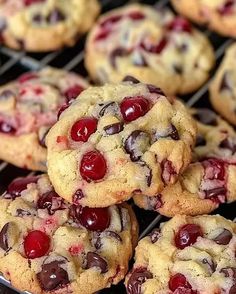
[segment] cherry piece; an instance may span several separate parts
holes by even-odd
[[[58,289],[65,286],[66,285],[70,282],[69,279],[68,274],[65,269],[63,269],[62,265],[66,262],[62,261],[58,261],[56,260],[49,263],[46,263],[42,265],[42,270],[37,275],[37,279],[39,280],[41,288],[46,291],[50,291]]]
[[[188,282],[185,276],[179,273],[178,273],[173,276],[170,277],[169,284],[169,289],[174,292],[176,290],[179,288],[181,288],[181,290],[188,289],[192,289],[191,285]],[[191,291],[191,294],[196,292],[195,291],[193,292]],[[186,292],[182,292],[180,293],[184,293]],[[189,292],[186,293],[188,293],[190,294]]]
[[[65,96],[68,102],[73,99],[77,98],[77,96],[85,89],[82,86],[78,85],[74,85],[74,86],[68,89],[64,92],[64,96]]]
[[[105,175],[107,170],[107,167],[106,162],[103,156],[99,151],[95,150],[96,151],[91,151],[83,155],[80,166],[80,173],[83,179],[87,181],[87,182],[94,181],[102,179]]]
[[[178,249],[184,249],[184,248],[193,244],[194,244],[199,236],[203,237],[203,233],[202,230],[200,226],[195,224],[187,224],[183,226],[179,229],[179,230],[175,236],[175,244]]]
[[[135,21],[141,20],[145,18],[145,15],[142,13],[138,11],[133,11],[129,13],[128,16],[130,18]]]
[[[53,215],[57,210],[61,210],[65,209],[63,199],[59,197],[59,195],[54,191],[44,193],[38,200],[37,205],[38,210],[39,209],[47,209],[49,215]]]
[[[87,142],[89,138],[97,129],[97,125],[98,121],[96,118],[90,117],[84,117],[74,123],[71,129],[71,132],[70,132],[72,140],[78,142],[82,141],[83,142]]]
[[[38,258],[45,255],[48,251],[50,247],[50,239],[48,235],[47,236],[44,232],[37,230],[36,230],[28,233],[24,240],[24,248],[26,257],[31,259]]]
[[[24,74],[23,74],[18,78],[18,82],[23,83],[28,81],[34,79],[38,78],[38,75],[36,73],[32,72],[28,72]],[[29,1],[31,1],[29,0],[27,0]],[[34,0],[31,0],[32,1]]]
[[[121,103],[120,105],[120,109],[123,117],[126,122],[130,122],[137,119],[138,118],[145,115],[149,110],[150,108],[149,102],[147,99],[142,96],[138,96],[134,97],[125,97]]]
[[[114,24],[118,22],[122,19],[122,16],[120,15],[114,15],[112,16],[111,16],[107,18],[100,23],[100,26],[104,28],[105,27],[109,27]]]
[[[225,277],[229,277],[233,279],[236,279],[236,268],[234,267],[225,267],[227,268],[222,268],[219,272],[224,274]]]
[[[161,163],[162,174],[161,175],[162,181],[166,184],[168,184],[172,182],[173,178],[175,178],[177,174],[175,168],[170,160],[166,159],[164,159]]]
[[[156,44],[148,43],[143,43],[143,42],[140,44],[141,48],[148,52],[155,54],[160,54],[166,46],[168,42],[169,41],[165,38],[163,38],[159,41],[160,42]]]
[[[219,9],[218,7],[218,12],[223,15],[228,15],[233,13],[233,7],[235,4],[235,0],[227,0]]]
[[[86,228],[91,231],[103,231],[109,227],[110,223],[110,214],[108,208],[99,208],[79,207],[77,206],[74,216],[76,222],[76,219],[80,224]]]
[[[5,198],[9,197],[8,196],[7,194],[8,194],[9,194],[11,199],[13,200],[17,197],[20,197],[22,191],[27,189],[27,185],[32,183],[36,183],[38,180],[38,176],[30,176],[32,177],[18,178],[16,179],[11,182],[7,189],[7,193]]]
[[[103,40],[105,39],[110,35],[111,31],[106,29],[103,30],[102,30],[95,36],[94,40],[97,41]]]
[[[127,289],[126,289],[128,294],[141,294],[142,292],[142,284],[148,279],[152,279],[153,277],[152,273],[150,272],[145,268],[137,268],[132,272],[127,284]]]
[[[6,122],[2,121],[0,123],[0,132],[7,134],[12,135],[16,133],[16,129],[12,126]]]
[[[190,22],[186,19],[182,17],[176,17],[173,21],[168,24],[167,28],[170,30],[178,32],[184,32],[191,33],[192,29]]]

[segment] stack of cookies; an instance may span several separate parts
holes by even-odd
[[[92,86],[82,77],[77,74],[49,67],[22,75],[16,80],[0,87],[0,158],[21,168],[43,172],[22,178],[14,179],[0,198],[0,271],[17,289],[35,294],[91,294],[116,284],[123,280],[128,294],[236,294],[236,224],[218,215],[207,215],[224,203],[236,201],[235,179],[236,175],[236,135],[232,126],[213,111],[205,108],[189,108],[174,95],[194,92],[208,79],[215,60],[213,49],[208,39],[184,18],[175,16],[170,10],[155,10],[151,7],[137,4],[117,9],[102,16],[91,30],[86,42],[85,63],[90,76],[100,86]],[[70,7],[78,8],[77,3],[61,4],[60,11],[52,9],[54,1],[24,1],[24,7],[0,3],[0,14],[5,16],[1,34],[6,45],[19,50],[20,43],[14,34],[22,34],[20,29],[13,33],[10,27],[24,19],[28,32],[24,42],[24,48],[33,52],[39,48],[38,41],[32,42],[31,35],[46,25],[52,30],[47,37],[65,30],[71,33],[70,38],[63,34],[54,44],[49,43],[39,50],[54,49],[75,42],[75,33],[88,31],[100,9],[94,0],[78,4],[92,8],[90,17],[75,28],[75,15],[68,12]],[[236,87],[234,60],[236,49],[235,45],[228,50],[225,59],[210,86],[210,98],[215,109],[232,124],[236,123],[234,94]],[[132,209],[133,205],[173,218],[138,242],[138,223]],[[136,250],[134,266],[129,271],[129,263]],[[185,5],[175,0],[174,4],[177,8]],[[27,26],[29,19],[33,20],[32,28]]]

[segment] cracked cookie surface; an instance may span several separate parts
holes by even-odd
[[[205,36],[193,27],[186,19],[176,16],[169,10],[165,9],[157,10],[150,6],[137,4],[123,7],[112,11],[102,16],[93,28],[88,37],[86,45],[85,63],[90,74],[93,79],[102,83],[107,82],[119,82],[127,75],[133,76],[143,82],[150,83],[162,88],[167,94],[186,93],[191,92],[197,89],[208,79],[210,69],[214,66],[214,54],[211,45]]]
[[[76,98],[81,91],[88,87],[88,83],[81,77],[76,74],[52,68],[46,68],[38,72],[29,72],[21,76],[16,80],[6,84],[0,87],[0,138],[1,142],[0,153],[0,158],[17,166],[24,168],[35,170],[46,170],[46,155],[45,136],[52,125],[56,122],[58,110],[72,99]]]
[[[154,196],[167,185],[175,182],[177,178],[187,167],[191,159],[191,148],[195,142],[196,130],[195,123],[182,103],[177,100],[166,97],[160,89],[150,85],[143,84],[132,78],[132,80],[117,84],[107,84],[101,87],[91,87],[81,93],[77,99],[61,115],[59,120],[50,130],[46,139],[48,150],[48,174],[57,193],[70,202],[77,201],[83,206],[96,207],[107,206],[127,200],[135,194],[145,193],[150,196]]]
[[[100,6],[97,0],[19,0],[0,0],[0,42],[12,48],[30,51],[47,51],[56,50],[66,45],[70,46],[74,45],[79,35],[87,32],[92,25],[100,10]]]
[[[137,242],[138,229],[136,218],[130,207],[126,204],[102,208],[91,209],[87,207],[83,208],[76,204],[71,205],[58,196],[51,185],[47,175],[42,175],[33,177],[17,178],[9,185],[7,190],[0,198],[1,209],[0,224],[0,272],[19,290],[38,294],[53,293],[58,294],[73,293],[90,294],[117,283],[123,279],[128,269],[128,263]]]
[[[149,210],[154,210],[166,216],[173,216],[177,214],[182,214],[195,215],[209,213],[219,207],[220,203],[229,203],[236,200],[235,178],[236,176],[236,136],[235,132],[231,126],[212,111],[208,109],[192,109],[191,112],[197,122],[198,128],[198,132],[196,142],[193,153],[193,158],[192,162],[174,185],[168,186],[158,195],[152,198],[145,196],[134,197],[135,203],[140,207]]]
[[[141,240],[136,248],[135,261],[133,268],[126,278],[126,288],[128,294],[196,294],[235,293],[236,285],[235,275],[236,271],[235,253],[236,239],[236,224],[218,215],[211,216],[207,215],[194,217],[182,216],[177,215],[168,222],[162,224],[160,228],[155,229],[150,235]]]
[[[212,104],[216,111],[231,123],[236,125],[236,68],[235,70],[236,64],[235,60],[236,52],[236,44],[234,43],[226,50],[224,58],[214,77],[212,82],[210,86],[210,99]]]
[[[181,14],[197,23],[207,25],[211,29],[222,35],[232,37],[236,36],[235,28],[236,22],[236,2],[233,0],[171,0],[172,4],[177,11]]]

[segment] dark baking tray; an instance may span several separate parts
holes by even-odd
[[[15,78],[20,74],[26,71],[38,69],[48,65],[75,71],[84,76],[88,76],[83,64],[84,51],[83,53],[85,39],[81,39],[74,47],[46,54],[29,54],[25,52],[17,52],[1,46],[0,49],[0,84],[3,84]],[[148,234],[153,228],[166,219],[154,212],[148,212],[137,207],[133,206],[140,225],[140,238]],[[4,162],[0,162],[0,193],[4,191],[9,183],[17,176],[23,176],[29,174],[29,171],[20,169]],[[197,92],[192,95],[188,95],[180,97],[190,106],[201,107],[206,107],[211,108],[208,97],[208,82],[200,88]],[[200,28],[210,39],[214,47],[217,60],[217,65],[219,64],[226,48],[232,43],[231,39],[224,38],[208,30]],[[170,6],[169,0],[148,0],[144,1],[106,0],[100,0],[104,12],[116,7],[124,5],[128,3],[137,2],[148,4],[158,7]],[[213,213],[218,213],[225,217],[233,220],[235,218],[236,202],[229,205],[225,204]],[[9,288],[11,285],[0,276],[0,294],[17,294],[17,292]],[[99,292],[102,294],[108,293],[113,294],[121,294],[126,292],[121,282],[120,284]]]

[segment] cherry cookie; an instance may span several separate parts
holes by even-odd
[[[45,51],[56,50],[66,45],[70,46],[74,45],[79,35],[87,32],[92,25],[100,11],[100,6],[98,0],[72,0],[62,1],[40,0],[6,0],[4,1],[0,1],[0,42],[12,48],[30,51]]]
[[[208,109],[197,109],[191,110],[193,117],[197,120],[198,128],[198,133],[193,154],[193,161],[174,185],[166,187],[163,191],[154,197],[140,196],[135,196],[134,201],[140,207],[149,210],[154,210],[166,216],[173,216],[177,214],[197,215],[207,213],[209,213],[219,207],[220,203],[229,203],[236,200],[236,189],[235,185],[236,171],[236,134],[231,126],[212,111]]]
[[[210,86],[210,96],[211,102],[216,111],[231,123],[236,125],[236,67],[236,63],[235,59],[236,51],[236,45],[235,43],[229,47],[226,51],[225,56],[222,63],[219,68]]]
[[[18,289],[22,291],[28,291],[35,294],[53,293],[57,294],[74,293],[89,294],[117,283],[123,279],[128,269],[128,263],[137,242],[138,229],[136,218],[130,207],[125,204],[113,206],[106,208],[90,208],[77,205],[70,205],[57,195],[51,186],[47,174],[35,177],[17,178],[9,185],[7,191],[0,197],[0,272]]]
[[[47,68],[37,72],[32,72],[24,74],[14,81],[0,87],[0,139],[1,143],[0,150],[0,159],[4,160],[20,167],[35,170],[46,171],[46,154],[45,137],[50,127],[56,122],[58,110],[63,106],[63,109],[68,105],[69,101],[77,97],[84,89],[88,87],[88,83],[81,77],[75,74],[64,71],[51,68]]]
[[[117,84],[107,84],[101,87],[91,87],[80,94],[78,98],[61,115],[59,120],[49,132],[47,137],[48,155],[48,173],[56,192],[70,202],[79,202],[82,206],[97,207],[104,207],[127,200],[133,195],[143,193],[150,196],[154,196],[164,188],[164,186],[175,182],[179,174],[183,172],[191,160],[191,147],[195,143],[196,129],[195,123],[182,103],[176,100],[167,98],[160,88],[147,84],[143,84],[131,77],[127,77],[129,81]]]
[[[236,224],[218,215],[211,216],[207,215],[194,217],[177,215],[166,223],[162,224],[160,228],[154,229],[152,233],[141,240],[136,248],[135,261],[133,268],[126,278],[126,284],[127,294],[148,294],[152,293],[159,294],[210,294],[223,293],[232,294],[236,293],[236,262],[235,258],[236,238]]]
[[[177,11],[181,14],[185,16],[199,24],[207,25],[211,29],[222,35],[232,37],[236,37],[236,33],[235,29],[236,23],[236,4],[235,0],[171,0],[172,4]]]
[[[151,83],[162,88],[168,94],[182,94],[191,92],[199,88],[208,78],[210,69],[214,66],[214,55],[212,47],[207,38],[200,32],[193,27],[186,19],[176,16],[169,10],[165,9],[157,10],[150,6],[140,5],[136,4],[117,9],[102,16],[91,32],[87,40],[85,58],[86,66],[93,79],[102,83],[109,81],[114,82],[120,82],[127,74],[133,76],[146,83]]]

